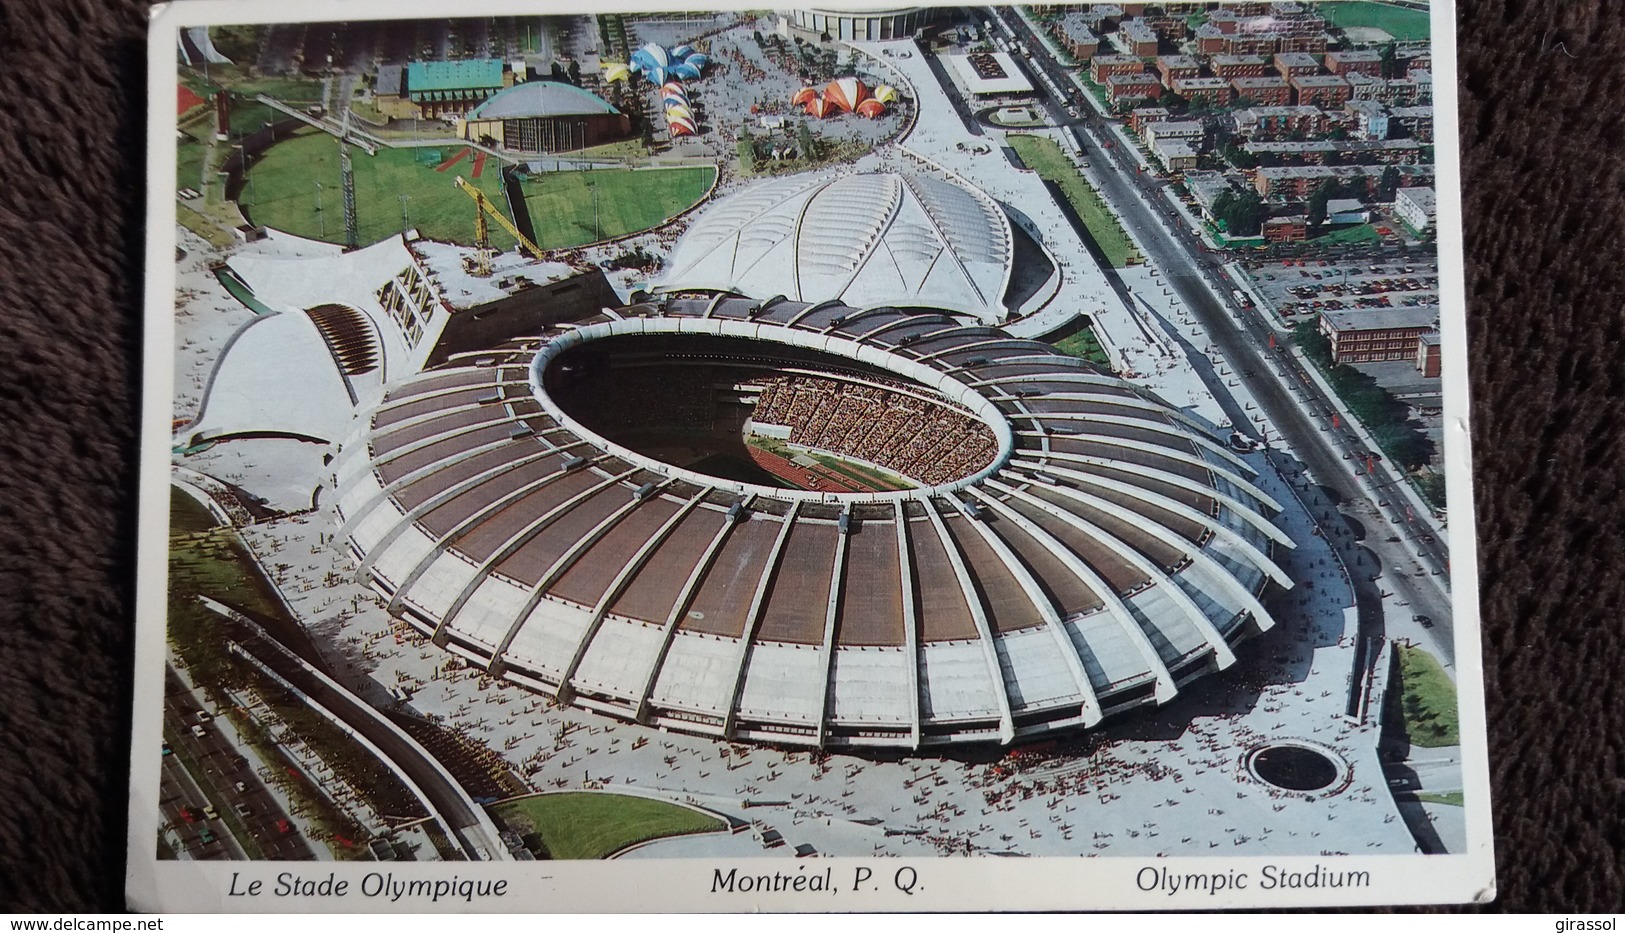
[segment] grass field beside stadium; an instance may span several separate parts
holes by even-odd
[[[300,77],[248,76],[239,66],[213,66],[208,78],[195,71],[186,71],[181,78],[181,84],[200,96],[207,98],[226,87],[232,95],[232,106],[230,112],[230,130],[234,137],[256,132],[266,123],[287,119],[286,115],[254,100],[261,93],[298,110],[324,104],[322,81]],[[212,116],[208,127],[213,127]]]
[[[1368,0],[1337,0],[1318,5],[1317,10],[1338,28],[1365,27],[1381,29],[1399,41],[1424,40],[1430,38],[1430,19],[1427,11],[1410,9]]]
[[[1315,246],[1349,245],[1367,243],[1377,243],[1381,241],[1381,237],[1372,224],[1360,224],[1355,226],[1336,229],[1314,238],[1312,241]]]
[[[1071,356],[1083,359],[1110,370],[1110,360],[1091,327],[1085,326],[1084,328],[1055,342],[1056,349]]]
[[[1006,139],[1026,166],[1048,181],[1057,185],[1080,217],[1086,229],[1109,264],[1120,269],[1138,256],[1125,230],[1056,142],[1049,138],[1027,134],[1009,134]]]
[[[539,795],[508,801],[491,807],[493,814],[522,836],[537,834],[551,859],[601,859],[638,842],[678,835],[725,830],[723,821],[675,804],[647,798],[609,793],[576,792]]]
[[[1399,654],[1399,682],[1389,688],[1399,687],[1401,694],[1400,702],[1408,738],[1411,744],[1421,747],[1448,747],[1460,744],[1458,703],[1455,685],[1433,655],[1422,649],[1398,645],[1394,648]]]
[[[705,166],[637,170],[615,169],[531,174],[522,187],[539,246],[548,249],[577,246],[647,229],[696,204],[708,191],[715,176],[715,168]],[[596,219],[593,190],[597,192]]]
[[[463,175],[506,213],[498,162],[488,159],[481,178],[471,178],[472,160],[466,158],[444,173],[435,169],[440,160],[425,162],[422,149],[381,149],[373,156],[352,146],[359,238],[363,247],[398,234],[403,230],[403,194],[406,222],[428,238],[472,245],[475,237],[475,203],[453,183],[457,174]],[[338,141],[328,134],[312,129],[271,147],[253,167],[238,201],[253,222],[308,238],[343,244],[345,233]],[[516,242],[494,222],[489,227],[493,247],[504,250],[514,248]],[[442,160],[458,153],[458,146],[438,148]],[[317,211],[317,182],[322,210]]]

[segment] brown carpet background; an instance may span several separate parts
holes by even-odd
[[[1462,0],[1459,6],[1461,112],[1477,500],[1499,891],[1493,910],[1564,912],[1620,910],[1625,902],[1625,695],[1616,679],[1625,665],[1621,603],[1625,588],[1625,435],[1621,431],[1625,319],[1625,10],[1594,0]],[[5,0],[0,5],[0,911],[121,910],[133,606],[137,412],[140,398],[146,0]]]

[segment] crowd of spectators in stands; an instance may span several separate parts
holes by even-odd
[[[867,461],[927,486],[958,480],[985,467],[997,453],[997,443],[989,430],[972,416],[938,403],[883,387],[810,376],[790,376],[766,381],[752,418],[756,422],[789,426],[791,443]]]

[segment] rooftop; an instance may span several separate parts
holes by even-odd
[[[468,113],[468,120],[520,119],[538,117],[597,114],[615,114],[619,112],[614,106],[589,92],[573,85],[549,81],[530,81],[499,91]]]
[[[1414,307],[1361,309],[1322,312],[1322,317],[1331,329],[1340,332],[1437,327],[1440,314],[1439,307],[1434,304]]]
[[[1092,30],[1090,24],[1099,20],[1087,18],[1074,11],[1066,14],[1059,22],[1060,31],[1068,40],[1081,43],[1085,42],[1098,41],[1098,37]]]
[[[1116,74],[1107,76],[1107,86],[1121,86],[1160,85],[1160,81],[1154,76],[1146,73],[1134,73],[1130,74]]]
[[[1157,42],[1157,35],[1155,31],[1150,25],[1139,19],[1130,19],[1120,23],[1119,31],[1122,36],[1134,42]]]
[[[844,175],[793,175],[754,182],[708,207],[675,244],[661,285],[668,290],[717,289],[764,296],[779,294],[807,301],[840,300],[860,308],[884,304],[929,305],[990,318],[1001,317],[1014,257],[1010,223],[996,202],[983,193],[933,175],[880,172]]]
[[[499,59],[469,59],[465,60],[424,62],[415,60],[407,66],[407,90],[412,93],[454,90],[498,88],[503,85],[503,62]]]
[[[1430,212],[1436,210],[1437,198],[1436,190],[1431,187],[1417,186],[1405,188],[1400,188],[1395,197],[1402,197],[1423,210]]]
[[[1201,136],[1205,134],[1205,126],[1200,120],[1189,120],[1185,121],[1163,121],[1151,124],[1146,129],[1147,134],[1159,137]]]
[[[1350,87],[1349,82],[1340,75],[1297,75],[1291,78],[1291,83],[1298,87]]]
[[[1247,152],[1337,152],[1354,153],[1365,152],[1419,150],[1423,144],[1414,139],[1375,140],[1347,139],[1343,140],[1275,141],[1249,141],[1243,146]]]

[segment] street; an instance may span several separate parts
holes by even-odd
[[[249,858],[239,834],[246,836],[261,858],[276,860],[309,860],[315,857],[275,797],[266,788],[252,763],[222,731],[203,702],[171,673],[166,678],[164,733],[171,752],[162,756],[161,797],[163,816],[193,859]],[[213,807],[218,817],[208,817],[205,807]],[[183,756],[194,765],[189,769],[181,760]],[[203,734],[192,731],[195,725]]]
[[[1188,225],[1177,219],[1171,221],[1159,180],[1141,173],[1132,153],[1110,135],[1110,124],[1100,119],[1068,120],[1067,106],[1094,106],[1094,100],[1077,88],[1020,16],[1009,9],[994,7],[990,12],[1029,53],[1015,58],[1026,67],[1042,70],[1046,78],[1034,86],[1069,89],[1076,97],[1068,102],[1042,90],[1043,101],[1053,121],[1064,122],[1093,170],[1086,173],[1224,359],[1236,373],[1254,372],[1248,387],[1258,402],[1272,437],[1284,438],[1302,464],[1274,452],[1269,460],[1303,492],[1319,486],[1319,497],[1305,497],[1352,574],[1364,634],[1411,638],[1430,647],[1449,670],[1455,666],[1447,584],[1448,554],[1442,542],[1419,522],[1408,522],[1403,501],[1388,490],[1405,481],[1383,460],[1374,461],[1370,476],[1351,476],[1349,466],[1363,463],[1368,448],[1342,424],[1335,428],[1328,414],[1335,409],[1280,335],[1274,352],[1267,349],[1272,331],[1256,308],[1229,309],[1219,297],[1234,287],[1223,268],[1223,257],[1210,251]],[[1261,438],[1258,428],[1242,410],[1228,411],[1237,430]],[[1221,385],[1213,392],[1230,410],[1239,408]],[[1405,610],[1381,611],[1385,592]],[[1417,614],[1435,622],[1429,629],[1412,622]]]

